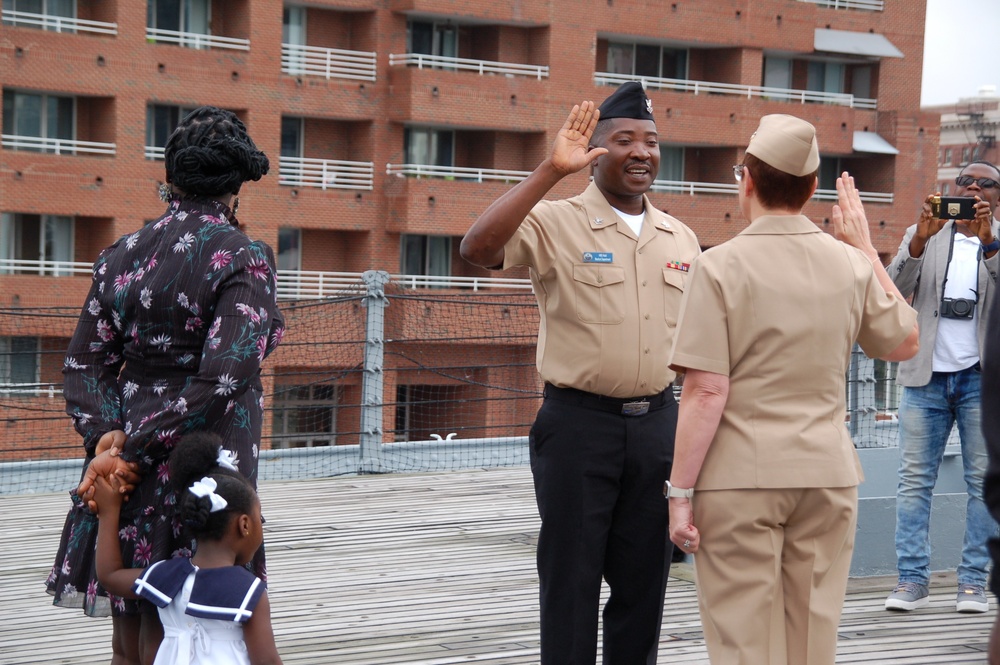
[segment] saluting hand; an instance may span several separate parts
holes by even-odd
[[[573,107],[566,121],[557,134],[550,162],[557,172],[566,175],[580,171],[602,155],[607,154],[608,150],[604,148],[590,148],[590,141],[599,119],[600,113],[592,101],[586,101]]]
[[[855,186],[854,179],[845,170],[835,183],[838,195],[838,204],[834,204],[832,213],[834,228],[834,236],[845,243],[861,250],[872,261],[878,259],[878,254],[871,241],[868,220],[858,191]]]

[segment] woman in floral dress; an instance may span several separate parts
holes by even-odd
[[[235,114],[213,107],[202,107],[185,116],[165,147],[166,185],[161,192],[169,207],[157,221],[121,238],[101,253],[93,268],[93,282],[64,362],[66,408],[82,438],[89,461],[116,436],[126,438],[119,461],[142,476],[121,512],[120,533],[125,567],[142,567],[187,551],[174,510],[175,498],[169,483],[167,458],[175,442],[189,430],[207,430],[219,434],[237,458],[240,471],[256,486],[258,449],[264,416],[260,364],[279,343],[285,326],[276,304],[275,263],[272,250],[263,242],[250,240],[238,227],[233,200],[244,181],[260,179],[269,168],[267,157],[258,150]],[[95,569],[96,517],[76,494],[47,586],[57,606],[82,608],[89,616],[114,616],[113,664],[137,663],[141,647],[145,653],[154,653],[160,630],[154,606],[107,595],[97,582]],[[264,579],[263,546],[252,563],[252,572]]]

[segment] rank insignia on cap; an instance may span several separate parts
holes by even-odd
[[[690,269],[690,263],[684,263],[677,261],[670,261],[666,263],[665,267],[669,269],[677,270],[683,272],[688,272]]]
[[[652,114],[652,103],[651,99],[647,98],[645,101],[646,108],[648,113]]]

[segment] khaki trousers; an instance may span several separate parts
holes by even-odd
[[[698,491],[693,498],[694,520],[701,533],[700,550],[694,555],[699,607],[711,665],[834,665],[838,630],[854,544],[857,515],[857,488],[827,488],[711,490]]]

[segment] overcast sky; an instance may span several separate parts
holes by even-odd
[[[980,86],[988,84],[996,85],[1000,94],[1000,0],[926,0],[926,13],[925,46],[921,92],[922,106],[951,104],[962,98],[975,96]],[[894,0],[901,3],[911,0]]]

